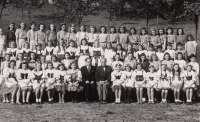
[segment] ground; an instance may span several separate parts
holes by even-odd
[[[155,121],[160,122],[164,121],[175,122],[180,122],[184,121],[191,122],[195,122],[200,121],[199,113],[200,109],[200,103],[191,106],[183,105],[178,106],[173,104],[164,105],[160,104],[150,105],[145,104],[143,105],[139,105],[135,103],[127,105],[123,104],[118,105],[112,104],[99,105],[98,103],[87,104],[83,103],[74,104],[70,103],[62,104],[58,104],[58,103],[50,105],[46,103],[42,105],[38,105],[34,104],[30,105],[18,105],[6,104],[0,103],[0,112],[1,110],[0,118],[0,122],[38,122],[36,121],[45,122],[84,122],[88,121],[95,122],[120,122],[151,121]],[[37,23],[44,23],[47,25],[54,22],[57,26],[62,22],[53,18],[52,13],[55,13],[56,9],[52,6],[46,4],[42,9],[32,10],[31,18],[29,20],[26,8],[23,22],[24,21],[29,25],[33,21]],[[0,21],[0,27],[7,29],[8,23],[13,22],[17,23],[16,28],[21,20],[21,9],[14,8],[9,5],[7,5],[5,10],[3,11],[3,15]],[[84,16],[83,20],[83,24],[89,27],[89,25],[94,25],[98,27],[102,25],[108,25],[108,19],[107,21],[108,13],[104,11],[101,13],[97,13],[93,15]],[[193,21],[187,22],[170,22],[165,20],[159,19],[159,23],[158,27],[165,27],[172,26],[173,28],[177,28],[181,27],[184,28],[186,34],[190,33],[195,34],[195,26]],[[124,25],[129,29],[132,25],[138,29],[145,26],[145,20],[139,19],[118,18],[117,21],[109,22],[109,25],[113,25],[117,27]],[[156,27],[156,19],[150,19],[150,27]],[[198,57],[200,51],[198,49]],[[59,30],[59,27],[56,29]],[[200,45],[199,40],[198,43]],[[0,100],[2,100],[1,96]],[[198,60],[199,63],[199,57]]]

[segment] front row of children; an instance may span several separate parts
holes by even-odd
[[[138,103],[140,104],[144,102],[146,96],[144,92],[145,87],[147,89],[148,103],[155,103],[156,97],[155,91],[158,93],[160,90],[162,100],[160,102],[164,104],[168,102],[167,97],[168,99],[168,93],[170,89],[173,91],[174,99],[176,104],[182,103],[183,100],[180,99],[181,91],[185,91],[186,95],[186,103],[191,104],[192,104],[193,93],[196,88],[196,83],[198,76],[195,75],[192,64],[188,63],[186,67],[186,70],[181,71],[179,64],[175,63],[173,65],[172,71],[167,70],[167,64],[163,63],[162,63],[159,70],[157,72],[153,65],[150,65],[147,73],[143,68],[141,64],[137,64],[136,69],[132,71],[130,66],[125,66],[125,71],[121,70],[122,66],[123,65],[119,64],[116,65],[116,69],[112,72],[111,76],[111,80],[113,83],[112,87],[114,92],[115,92],[115,99],[116,97],[115,103],[120,103],[121,101],[122,85],[124,89],[124,103],[128,103],[132,102],[132,92],[133,88],[136,88],[136,94]],[[195,55],[191,55],[189,59],[194,60],[195,59]]]

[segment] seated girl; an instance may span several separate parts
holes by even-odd
[[[46,57],[46,61],[51,61],[51,56],[56,53],[55,52],[54,50],[56,49],[54,48],[51,41],[49,41],[48,40],[47,45],[44,50],[43,53],[43,55],[47,56]]]
[[[13,41],[9,43],[9,48],[7,48],[6,53],[11,55],[10,59],[13,60],[17,61],[16,60],[17,55],[17,51],[18,49],[16,47],[16,43]]]
[[[69,46],[66,50],[66,52],[67,52],[70,54],[70,58],[73,60],[77,60],[77,59],[75,55],[77,51],[77,48],[75,47],[75,43],[72,39],[71,41],[70,39]]]
[[[103,55],[107,60],[107,64],[105,65],[111,66],[111,65],[113,61],[113,59],[116,53],[115,52],[112,48],[111,42],[108,42],[106,45],[106,47],[104,51],[104,55]]]
[[[65,67],[65,69],[69,69],[69,66],[72,61],[75,61],[70,58],[70,53],[68,52],[65,53],[65,58],[60,62],[63,63]]]
[[[60,39],[58,44],[60,45],[56,46],[55,51],[56,56],[57,56],[60,61],[64,59],[64,55],[66,51],[66,47],[63,39]]]
[[[91,49],[92,65],[93,66],[97,66],[95,67],[100,66],[101,66],[101,62],[100,61],[101,57],[103,54],[103,48],[101,47],[100,46],[98,41],[95,41],[93,47]]]
[[[30,52],[30,59],[28,64],[28,68],[31,70],[33,70],[35,68],[36,64],[36,56],[34,52]]]
[[[120,104],[121,102],[122,87],[122,85],[123,81],[121,76],[122,76],[123,71],[121,71],[122,65],[120,64],[116,64],[114,71],[111,73],[111,80],[113,84],[112,85],[113,90],[115,93],[115,103]]]

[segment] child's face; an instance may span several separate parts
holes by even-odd
[[[60,40],[60,45],[63,45],[64,43],[64,41],[62,40]]]
[[[140,70],[142,70],[142,66],[141,65],[137,65],[137,69]]]
[[[152,67],[149,69],[152,74],[154,71],[154,67]]]
[[[132,46],[130,45],[128,45],[128,50],[132,50]]]
[[[192,39],[190,35],[188,38],[189,41],[192,41]]]
[[[148,47],[148,50],[151,51],[154,49],[152,47]]]
[[[56,57],[52,57],[52,61],[55,62],[56,61]]]
[[[84,41],[83,39],[82,44],[82,45],[86,45],[87,44],[85,39]]]
[[[95,47],[99,47],[99,43],[97,42],[95,42],[94,45]]]
[[[10,47],[13,48],[15,48],[15,43],[11,43]]]
[[[146,32],[145,30],[142,30],[142,33],[143,35],[147,33]]]
[[[187,66],[187,71],[189,71],[189,73],[192,69],[192,67],[191,66]]]
[[[133,59],[133,55],[131,53],[129,54],[128,55],[128,59]]]
[[[23,29],[25,28],[25,23],[21,23],[20,25],[22,30]]]
[[[162,65],[162,69],[165,70],[166,69],[166,65]]]
[[[37,50],[41,50],[42,49],[41,46],[37,46]]]
[[[48,69],[52,69],[53,67],[53,65],[52,64],[48,64]]]
[[[45,62],[45,57],[41,57],[41,62]]]
[[[71,67],[72,69],[76,69],[76,64],[72,64]]]
[[[169,45],[168,44],[167,49],[171,50],[173,48],[171,47],[173,46]]]
[[[52,45],[52,44],[49,40],[48,45],[50,48]]]
[[[165,60],[169,60],[169,55],[165,55]]]
[[[110,29],[111,33],[114,33],[116,31],[114,30],[116,29],[112,28]]]
[[[44,30],[44,25],[40,25],[40,30]]]
[[[72,27],[70,28],[71,32],[74,32],[76,30],[74,29],[76,28]]]
[[[26,50],[27,49],[29,48],[29,44],[26,43],[25,46]]]
[[[59,68],[62,72],[64,70],[64,66],[62,65],[60,65]]]
[[[182,58],[182,54],[178,54],[178,56],[177,56],[180,61]]]
[[[177,71],[178,71],[179,67],[178,65],[174,65],[174,70]]]
[[[54,25],[50,25],[51,32],[52,31],[56,28],[55,27]]]
[[[154,36],[156,33],[154,29],[151,31]]]
[[[66,28],[66,26],[64,25],[62,25],[61,29],[64,31]]]
[[[135,34],[135,30],[133,29],[131,29],[131,34]]]
[[[33,25],[35,24],[31,25],[31,29],[34,30],[35,29],[35,25]]]
[[[8,55],[6,55],[5,59],[7,60],[5,61],[9,61],[10,60],[10,56]]]
[[[160,52],[163,50],[161,48],[157,48],[157,51]]]
[[[18,56],[19,59],[22,59],[23,57],[22,53],[21,55],[20,53]]]
[[[26,70],[27,69],[27,65],[26,64],[22,64],[22,69]]]
[[[179,29],[178,32],[179,35],[182,35],[183,32],[182,29]]]
[[[70,55],[69,57],[69,54],[65,54],[65,58],[68,59],[69,59]]]
[[[117,46],[117,50],[121,50],[121,46]]]
[[[180,45],[178,45],[177,48],[178,50],[182,50],[182,46]]]
[[[36,66],[36,67],[38,70],[41,69],[41,64],[39,62]]]
[[[117,71],[120,71],[121,67],[121,66],[118,65],[116,68]]]
[[[173,32],[171,31],[173,30],[169,29],[167,30],[168,34],[171,34]]]
[[[85,27],[83,26],[80,27],[81,32],[83,32],[85,29]]]
[[[124,28],[120,28],[120,32],[123,33],[124,33]]]
[[[144,61],[146,57],[145,56],[141,56],[141,60]]]
[[[10,24],[9,28],[10,26],[10,30],[13,30],[14,28],[14,24]]]
[[[126,66],[126,71],[130,72],[129,71],[131,70],[129,66]]]
[[[107,44],[107,48],[110,49],[111,47],[111,45],[109,44]]]
[[[115,58],[118,62],[120,60],[120,56],[118,55],[116,55]]]
[[[156,56],[155,55],[152,57],[153,61],[156,61]]]
[[[35,59],[35,54],[33,53],[31,53],[31,57],[30,55],[31,59]]]
[[[103,28],[105,27],[101,28],[101,32],[104,33],[105,33],[105,28]]]
[[[74,42],[70,42],[70,47],[74,47]]]
[[[195,57],[190,58],[191,61],[194,62],[195,62]]]
[[[15,63],[13,62],[10,63],[10,68],[14,68],[15,67]]]
[[[138,48],[141,52],[142,49],[142,46],[138,46]]]
[[[163,30],[159,30],[159,34],[163,35],[161,34],[163,34]]]
[[[93,33],[95,32],[95,29],[93,28],[90,29],[92,34]]]

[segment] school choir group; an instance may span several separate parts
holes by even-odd
[[[26,104],[30,103],[30,99],[33,95],[37,104],[44,102],[43,95],[47,91],[48,100],[49,104],[55,102],[55,97],[54,92],[58,93],[58,97],[59,103],[63,103],[67,102],[65,98],[67,93],[71,101],[77,103],[81,93],[83,93],[85,102],[97,101],[106,104],[111,97],[110,92],[115,94],[115,103],[119,104],[123,101],[125,103],[130,103],[134,101],[133,97],[136,93],[138,103],[141,104],[145,102],[150,103],[160,102],[164,104],[170,101],[168,99],[173,97],[175,103],[181,103],[185,100],[187,104],[192,104],[194,95],[197,90],[199,83],[199,65],[196,61],[196,51],[197,43],[191,34],[184,34],[183,28],[178,28],[176,34],[173,28],[169,27],[165,30],[164,28],[157,29],[151,28],[149,35],[145,27],[140,29],[138,33],[133,26],[128,31],[124,26],[120,26],[118,32],[114,26],[110,26],[108,30],[104,25],[100,27],[99,33],[95,26],[91,26],[87,32],[84,25],[80,25],[80,29],[77,33],[73,24],[69,28],[64,24],[60,24],[60,29],[57,33],[55,24],[50,24],[46,32],[45,29],[45,24],[39,24],[36,30],[36,23],[31,23],[29,31],[26,30],[26,25],[23,21],[15,31],[15,24],[11,23],[5,32],[0,27],[0,49],[1,69],[2,81],[0,87],[0,92],[3,96],[3,102],[6,103]],[[182,99],[181,94],[185,95],[187,99]],[[174,94],[167,94],[172,90]],[[11,100],[9,100],[9,94],[11,94]],[[162,97],[158,101],[158,95]]]

